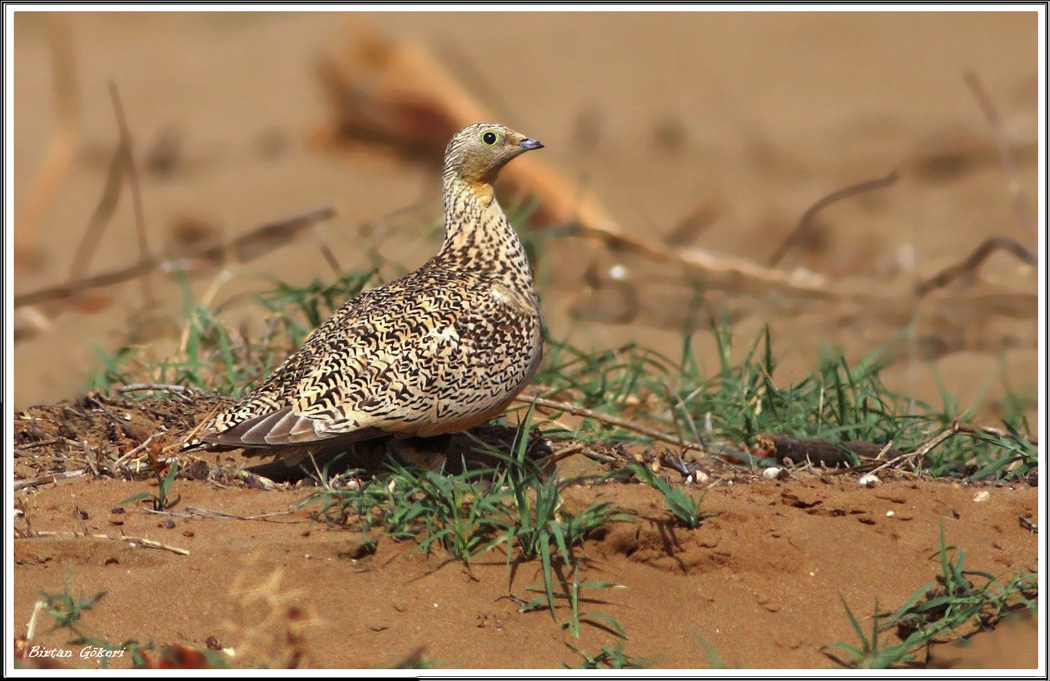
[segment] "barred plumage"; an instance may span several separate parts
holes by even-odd
[[[243,448],[248,455],[277,454],[287,459],[384,435],[428,437],[465,430],[499,415],[532,378],[542,355],[542,327],[536,294],[524,248],[494,197],[492,185],[500,168],[513,158],[542,144],[497,124],[477,124],[456,133],[446,149],[443,182],[446,234],[440,252],[415,272],[350,300],[319,328],[251,394],[213,417],[184,448]]]

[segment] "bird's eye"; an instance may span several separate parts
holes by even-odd
[[[498,139],[498,135],[494,132],[490,130],[483,133],[482,137],[482,141],[487,145],[494,145]]]

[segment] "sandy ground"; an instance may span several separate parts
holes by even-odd
[[[1008,579],[1037,565],[1038,537],[1023,524],[1037,520],[1038,494],[1034,486],[975,486],[891,476],[874,489],[858,484],[858,473],[802,472],[775,481],[731,467],[704,466],[712,484],[703,492],[702,509],[711,515],[693,531],[675,522],[657,491],[635,483],[577,484],[565,489],[563,513],[578,513],[594,500],[612,502],[632,515],[632,521],[605,524],[576,549],[580,570],[574,575],[555,564],[560,579],[610,583],[617,587],[581,589],[581,610],[614,618],[630,638],[621,641],[592,616],[577,637],[561,630],[546,610],[521,612],[542,582],[540,560],[508,560],[498,547],[463,564],[440,549],[426,556],[413,541],[397,541],[374,532],[375,553],[366,550],[356,519],[345,525],[321,522],[322,502],[308,488],[254,489],[231,474],[247,463],[235,454],[213,454],[185,461],[167,497],[178,502],[160,514],[123,500],[139,492],[158,494],[157,482],[71,479],[20,491],[14,610],[16,627],[29,621],[41,592],[86,598],[105,590],[106,596],[77,623],[83,631],[115,643],[131,640],[235,650],[234,664],[317,667],[390,667],[416,657],[445,668],[549,668],[582,663],[571,647],[596,655],[602,645],[619,646],[646,666],[672,668],[802,668],[835,666],[821,651],[833,642],[857,643],[839,598],[843,598],[868,630],[877,600],[883,611],[896,608],[940,574],[940,532],[950,551],[963,550],[963,567]],[[142,432],[181,432],[208,411],[210,404],[86,399],[18,414],[16,478],[29,479],[80,466],[54,435],[83,443],[103,461],[133,450]],[[935,646],[927,665],[935,666],[1034,667],[1038,661],[1034,617],[975,636],[971,647]],[[43,614],[30,645],[70,649],[67,631],[49,631],[50,620]],[[559,463],[560,476],[600,475],[605,469],[578,454]],[[568,608],[558,609],[559,622],[568,619]]]
[[[583,546],[586,563],[581,579],[613,582],[627,588],[592,590],[587,608],[615,617],[631,638],[621,646],[653,667],[708,668],[719,662],[709,658],[704,642],[731,668],[834,667],[819,649],[835,641],[857,644],[838,595],[842,596],[868,629],[875,605],[900,604],[939,573],[937,535],[942,523],[949,544],[965,546],[967,565],[1011,576],[1035,559],[1037,538],[1017,524],[1018,515],[1034,515],[1036,490],[994,490],[991,502],[975,504],[975,490],[934,484],[886,483],[875,492],[846,479],[830,482],[809,478],[789,483],[760,482],[713,488],[704,503],[717,516],[692,532],[670,524],[657,492],[638,486],[570,492],[583,505],[593,497],[610,498],[643,514],[638,523],[622,524]],[[422,648],[422,656],[448,668],[549,668],[582,662],[566,644],[594,654],[617,639],[588,624],[579,639],[561,632],[546,610],[524,613],[508,595],[531,601],[542,582],[538,560],[519,565],[511,579],[501,551],[477,559],[467,568],[439,553],[428,559],[410,545],[381,540],[376,554],[355,559],[360,534],[313,522],[307,509],[267,520],[178,519],[166,530],[156,516],[134,509],[120,517],[122,531],[188,550],[188,557],[107,540],[56,538],[18,540],[15,622],[28,622],[38,591],[60,592],[68,565],[73,565],[73,595],[108,594],[81,622],[85,630],[115,642],[131,638],[204,646],[209,636],[239,651],[243,660],[264,660],[277,665],[290,657],[288,647],[246,650],[247,628],[260,627],[259,637],[275,636],[296,623],[280,608],[295,605],[313,620],[303,633],[308,667],[390,667]],[[113,532],[109,507],[148,486],[110,481],[88,485],[62,484],[36,494],[31,503],[35,530],[72,532],[71,503],[87,512],[90,533]],[[177,486],[184,506],[243,516],[284,512],[305,493],[237,493],[185,481]],[[1013,654],[980,658],[982,667],[1034,667],[1037,663],[1034,621],[1010,642]],[[275,575],[273,613],[236,590],[259,586]],[[66,642],[65,632],[35,637],[37,645],[57,646]]]
[[[68,169],[49,186],[37,176],[60,120],[51,75],[54,16],[19,12],[14,27],[15,294],[65,281],[101,192],[118,134],[107,83],[116,82],[141,167],[145,225],[152,250],[185,240],[188,225],[203,225],[208,236],[234,236],[265,222],[327,205],[340,211],[322,235],[343,268],[371,266],[360,250],[377,223],[392,225],[378,252],[410,269],[433,253],[440,210],[436,168],[367,151],[335,152],[318,141],[330,114],[315,73],[318,58],[344,49],[354,27],[366,23],[398,39],[426,44],[505,123],[544,141],[544,158],[580,183],[629,233],[654,240],[671,234],[682,249],[700,248],[764,264],[811,204],[835,190],[899,170],[897,184],[831,205],[818,216],[816,235],[779,263],[879,292],[904,290],[970,255],[988,237],[1008,237],[1035,251],[1035,226],[1020,220],[1009,180],[1034,208],[1036,198],[1037,28],[1035,13],[487,13],[281,13],[67,14],[60,17],[75,66],[78,133]],[[615,490],[617,502],[652,514],[652,520],[616,530],[586,546],[597,576],[629,586],[608,600],[632,637],[628,650],[658,666],[706,666],[700,636],[732,666],[827,666],[818,646],[852,637],[837,594],[866,614],[875,602],[894,606],[933,576],[938,526],[967,551],[968,565],[1003,575],[1036,561],[1036,539],[1017,524],[1036,510],[1035,489],[995,489],[990,504],[974,505],[975,490],[941,483],[863,490],[853,483],[804,480],[714,487],[707,498],[720,515],[696,531],[667,539],[655,503],[638,487]],[[188,558],[104,541],[36,539],[17,542],[15,628],[23,627],[38,589],[56,590],[70,562],[80,589],[110,591],[94,622],[106,636],[198,643],[221,632],[231,583],[284,570],[279,590],[325,623],[308,635],[313,665],[341,667],[392,665],[419,646],[446,667],[554,666],[574,659],[548,615],[516,613],[501,557],[466,571],[385,542],[377,555],[356,562],[341,555],[350,536],[310,522],[304,510],[272,522],[187,519],[157,530],[155,517],[132,512],[125,527],[188,545]],[[769,323],[783,383],[803,379],[826,343],[855,361],[893,342],[893,359],[883,375],[889,387],[940,405],[941,385],[980,421],[996,423],[1012,390],[1035,425],[1037,367],[1036,270],[1005,253],[992,254],[978,275],[919,300],[897,295],[876,306],[841,297],[818,301],[708,287],[664,266],[574,239],[550,246],[537,268],[551,337],[604,348],[634,341],[675,354],[699,294],[695,352],[714,369],[718,363],[705,318],[729,313],[744,344]],[[75,304],[23,306],[15,314],[15,410],[81,395],[102,354],[138,342],[147,357],[161,357],[179,341],[183,292],[173,279],[159,274],[149,280],[159,304],[145,313],[138,283],[100,289]],[[239,267],[212,300],[235,325],[245,313],[239,297],[280,279],[299,284],[331,275],[311,237]],[[73,505],[89,511],[88,529],[106,526],[109,508],[142,485],[79,479],[32,492],[36,529],[71,531]],[[184,480],[182,503],[246,514],[285,509],[303,494],[220,489]],[[124,267],[139,257],[131,200],[125,192],[85,272]],[[974,71],[998,110],[1017,176],[1005,172],[988,122],[962,75]],[[629,274],[622,286],[597,285],[616,264]],[[534,582],[530,563],[509,586],[517,594]],[[805,510],[784,502],[788,492],[820,502]],[[214,282],[210,273],[190,284],[198,300]],[[605,638],[592,629],[581,642],[591,652]],[[667,627],[668,611],[690,613]],[[389,216],[413,204],[409,218]]]

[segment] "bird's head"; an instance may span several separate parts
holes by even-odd
[[[453,136],[446,150],[443,174],[446,180],[457,179],[474,188],[477,193],[491,195],[491,186],[501,168],[512,159],[526,151],[542,148],[542,143],[498,124],[475,124],[465,128]]]

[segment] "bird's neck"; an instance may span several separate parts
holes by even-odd
[[[459,178],[446,178],[444,183],[445,239],[436,259],[447,267],[495,275],[508,283],[526,285],[531,291],[532,277],[524,247],[496,199],[491,184],[486,182],[469,183]]]

